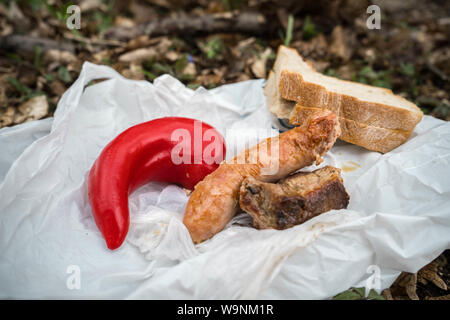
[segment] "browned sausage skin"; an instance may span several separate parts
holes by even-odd
[[[259,144],[242,152],[234,158],[223,162],[217,169],[195,186],[187,205],[183,221],[189,232],[194,243],[199,243],[212,237],[223,229],[236,213],[239,207],[239,190],[244,179],[250,176],[265,182],[274,182],[304,167],[321,162],[321,156],[331,148],[340,134],[340,129],[338,119],[331,111],[321,110],[311,115],[302,126],[294,128],[275,137],[266,139]]]

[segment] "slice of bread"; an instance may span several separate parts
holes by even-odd
[[[381,128],[361,123],[341,117],[339,117],[342,132],[339,138],[344,141],[361,146],[369,150],[385,153],[404,143],[408,138],[411,132],[402,130],[396,130]],[[270,72],[264,89],[264,93],[266,97],[267,106],[271,112],[281,119],[288,119],[290,124],[295,125],[301,125],[306,118],[312,113],[320,110],[322,108],[304,107],[299,104],[295,104],[295,102],[286,100],[280,97],[279,93],[276,87],[275,74]]]
[[[276,116],[281,119],[289,119],[291,113],[295,106],[295,102],[286,100],[281,98],[278,90],[277,89],[275,75],[273,71],[269,71],[269,75],[264,88],[264,94],[266,98],[266,103],[268,107],[270,112]]]
[[[422,119],[423,113],[416,105],[401,97],[393,94],[391,90],[338,79],[333,77],[326,76],[314,70],[309,64],[304,61],[297,51],[280,45],[274,67],[275,75],[275,81],[278,86],[279,95],[284,99],[297,102],[304,107],[315,107],[329,109],[342,118],[355,121],[359,123],[387,129],[402,130],[412,132],[417,123]]]
[[[410,135],[410,131],[388,129],[376,127],[340,117],[339,118],[341,129],[341,135],[339,139],[365,148],[369,150],[385,153],[390,151],[402,144],[407,140]],[[313,113],[321,110],[321,108],[304,107],[299,104],[297,104],[291,113],[289,123],[293,125],[302,125],[306,118]]]

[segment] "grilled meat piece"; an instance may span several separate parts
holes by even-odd
[[[349,196],[344,187],[340,169],[329,166],[310,172],[301,172],[288,177],[276,183],[271,183],[261,182],[251,177],[246,178],[242,184],[240,190],[240,205],[241,209],[248,213],[253,219],[254,226],[259,229],[266,229],[270,228],[279,229],[285,229],[304,222],[320,214],[330,210],[347,208],[349,201]]]

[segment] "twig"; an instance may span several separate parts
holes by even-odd
[[[221,33],[219,32],[230,33],[261,34],[267,29],[266,20],[263,14],[251,12],[237,13],[239,12],[228,12],[219,14],[208,14],[200,16],[181,16],[174,18],[167,18],[160,20],[138,25],[132,28],[118,27],[110,29],[105,32],[105,37],[109,39],[124,40],[129,40],[142,35],[147,35],[151,37],[170,35],[177,35],[181,34],[186,35],[204,34]]]
[[[64,33],[64,38],[74,41],[75,41],[92,45],[106,46],[110,46],[119,47],[124,45],[125,44],[121,42],[116,40],[98,39],[92,39],[81,36],[77,36],[70,33]]]
[[[62,51],[68,51],[75,54],[75,46],[71,43],[62,41],[58,41],[44,38],[34,37],[23,35],[12,34],[4,37],[0,38],[0,49],[8,51],[21,52],[34,53],[35,47],[38,46],[44,51],[55,49]]]

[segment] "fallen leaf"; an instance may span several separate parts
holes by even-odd
[[[6,86],[7,82],[5,79],[5,77],[1,77],[0,80],[0,108],[5,107],[8,105],[8,98],[6,94]]]
[[[382,296],[387,300],[394,300],[391,292],[389,288],[382,291]]]
[[[420,300],[416,292],[417,286],[417,274],[403,272],[395,281],[391,288],[392,295],[396,297],[396,299],[404,294],[405,294],[412,300]]]
[[[306,61],[311,65],[312,65],[314,69],[321,73],[325,71],[330,64],[328,61],[320,61],[309,59]]]
[[[331,57],[343,63],[348,62],[353,54],[353,49],[355,41],[355,33],[343,29],[342,26],[338,25],[333,30],[331,36],[331,43],[329,49],[329,53]]]
[[[173,62],[177,61],[180,57],[180,54],[175,51],[168,51],[167,53],[166,51],[165,58],[168,60],[172,62]]]
[[[158,56],[158,54],[155,49],[155,48],[151,47],[149,48],[142,48],[131,51],[124,54],[120,56],[118,60],[121,62],[125,62],[137,64],[140,64],[146,61],[156,57]]]
[[[6,108],[0,108],[0,128],[13,124],[14,114],[15,114],[15,110],[13,107],[10,107]]]
[[[243,73],[239,75],[236,79],[237,82],[242,81],[246,81],[251,79],[250,76],[244,73]]]
[[[132,63],[129,68],[123,70],[121,73],[124,77],[135,80],[145,80],[145,75],[142,68],[140,64],[138,64]]]
[[[44,117],[48,114],[49,108],[47,100],[45,95],[40,95],[42,96],[37,96],[28,100],[19,106],[18,109],[19,113],[14,114],[14,123],[20,123],[26,121],[36,120],[40,119]]]
[[[79,4],[81,12],[86,13],[90,11],[96,10],[99,9],[104,9],[104,5],[102,4],[101,0],[82,0]]]
[[[50,85],[51,92],[55,95],[59,97],[64,93],[66,89],[63,83],[57,80],[54,80]]]
[[[46,64],[57,62],[61,64],[67,64],[75,62],[77,59],[74,54],[71,53],[67,51],[63,51],[54,49],[50,49],[45,52],[43,58],[43,62]]]
[[[434,284],[441,289],[446,290],[448,289],[447,285],[443,279],[438,275],[438,264],[436,260],[434,260],[419,271],[417,276],[419,281],[422,282],[427,280],[432,282]]]
[[[447,295],[435,297],[427,297],[424,299],[429,300],[450,300],[450,294]]]
[[[197,73],[195,65],[193,62],[188,62],[185,68],[183,69],[182,74],[194,77]]]
[[[208,74],[206,75],[200,75],[196,77],[195,82],[196,83],[202,85],[206,87],[209,87],[210,85],[214,85],[219,83],[222,79],[223,78],[219,76],[214,74]]]
[[[324,35],[321,33],[308,41],[300,40],[295,41],[291,43],[291,47],[297,49],[300,54],[304,57],[314,59],[318,59],[323,58],[327,55],[328,51],[328,46],[327,41]]]
[[[117,27],[131,28],[135,27],[136,23],[132,19],[122,16],[116,16],[114,20],[114,25]]]
[[[109,61],[112,55],[112,50],[107,49],[98,52],[92,55],[93,58],[95,63],[104,64]]]
[[[266,66],[267,60],[273,53],[272,49],[268,46],[265,51],[258,57],[256,59],[251,65],[251,69],[254,75],[258,78],[266,78],[267,73]]]

